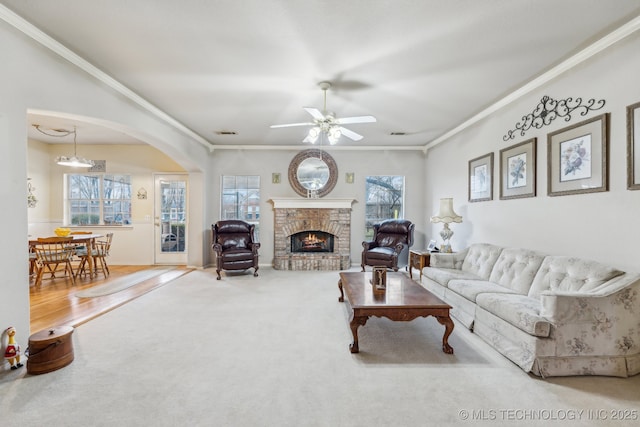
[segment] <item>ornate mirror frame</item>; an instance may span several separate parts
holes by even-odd
[[[327,152],[317,149],[309,149],[300,152],[293,158],[289,166],[288,175],[289,182],[296,193],[306,198],[308,194],[308,189],[303,186],[298,179],[297,173],[300,166],[303,161],[310,158],[319,158],[327,165],[329,172],[329,177],[327,183],[320,189],[317,192],[318,197],[322,197],[330,193],[337,183],[338,171],[335,160]]]

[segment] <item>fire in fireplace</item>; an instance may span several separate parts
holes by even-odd
[[[291,253],[302,252],[333,252],[334,248],[334,236],[329,233],[321,231],[304,231],[291,235]]]

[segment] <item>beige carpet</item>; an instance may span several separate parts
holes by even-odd
[[[346,305],[338,302],[337,272],[283,272],[261,267],[259,278],[248,274],[226,274],[217,282],[214,270],[195,271],[77,328],[74,334],[76,359],[71,365],[54,372],[37,376],[26,375],[25,371],[0,370],[0,421],[1,425],[96,426],[386,426],[508,425],[530,426],[565,425],[635,425],[637,421],[611,420],[615,410],[640,410],[640,375],[627,379],[600,377],[553,378],[544,380],[526,374],[458,324],[449,341],[456,353],[448,356],[441,351],[442,326],[433,317],[402,323],[373,317],[360,331],[360,354],[354,355],[347,350],[351,340]],[[607,420],[587,419],[596,415]]]
[[[175,267],[156,267],[135,272],[100,285],[98,285],[78,292],[74,295],[81,298],[96,297],[112,294],[126,289],[145,281],[175,269]]]

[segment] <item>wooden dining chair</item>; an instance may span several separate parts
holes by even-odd
[[[35,250],[35,244],[38,242],[34,240],[29,240],[29,253],[28,251],[29,259],[29,279],[35,278],[37,274],[38,270],[37,256]]]
[[[106,240],[102,241],[95,241],[95,253],[92,255],[94,259],[94,265],[96,266],[100,265],[100,266],[105,277],[110,274],[108,266],[106,259],[109,255],[109,253],[113,237],[113,233],[106,233]]]
[[[93,263],[93,267],[96,271],[99,266],[106,278],[110,273],[106,259],[109,255],[110,248],[113,237],[113,233],[106,233],[106,240],[99,240],[94,242],[91,251],[91,255]],[[77,254],[81,259],[77,274],[81,274],[92,273],[88,271],[88,258],[89,254],[86,250],[85,252],[78,252]]]
[[[75,284],[75,279],[71,261],[74,253],[74,249],[72,245],[72,240],[67,237],[52,237],[48,238],[40,238],[32,245],[36,255],[37,270],[35,284],[37,286],[41,285],[42,279],[44,274],[50,274],[50,278],[56,278],[56,273],[64,272],[64,275],[70,277],[72,284]]]

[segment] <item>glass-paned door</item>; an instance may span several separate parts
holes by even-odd
[[[180,174],[174,175],[155,175],[155,263],[160,264],[186,264],[187,260],[186,254],[187,242],[187,204],[188,176]]]

